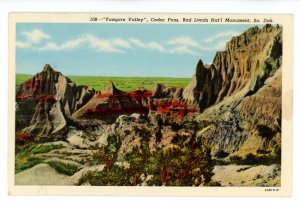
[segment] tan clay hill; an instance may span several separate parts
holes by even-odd
[[[273,75],[276,69],[278,69],[281,64],[282,46],[282,28],[278,27],[274,27],[270,25],[267,25],[261,29],[254,27],[249,29],[241,35],[234,37],[226,45],[226,50],[221,52],[217,52],[212,64],[206,67],[201,60],[199,62],[196,68],[196,73],[193,77],[191,83],[183,90],[183,98],[185,99],[191,104],[199,106],[201,111],[212,105],[216,104],[230,96],[234,95],[247,88],[245,92],[254,91],[261,87],[266,78]]]
[[[248,30],[241,35],[233,38],[226,46],[226,50],[222,52],[217,52],[212,65],[205,67],[200,59],[197,67],[196,74],[188,87],[184,90],[183,95],[190,103],[198,106],[202,112],[197,118],[198,121],[206,120],[213,123],[198,134],[202,136],[212,145],[213,153],[221,152],[225,157],[226,154],[237,155],[243,157],[247,155],[252,154],[260,156],[269,155],[279,156],[281,145],[281,82],[282,42],[282,28],[267,25],[261,29],[255,27]]]

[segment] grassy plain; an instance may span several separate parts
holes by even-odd
[[[21,74],[17,74],[16,77],[16,91],[18,91],[21,84],[24,83],[24,82],[32,77],[33,77],[33,75]]]
[[[90,76],[69,76],[70,79],[76,83],[76,85],[86,85],[97,90],[103,89],[106,84],[110,81],[112,81],[118,89],[125,91],[131,91],[136,89],[142,86],[146,89],[151,89],[158,83],[165,84],[163,85],[170,86],[181,87],[183,88],[187,86],[191,79],[189,78],[180,78],[158,77],[112,77]],[[32,77],[33,75],[16,74],[16,90],[20,89],[19,88],[20,84]]]

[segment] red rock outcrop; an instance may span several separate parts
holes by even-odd
[[[84,123],[83,119],[87,121],[89,119],[94,121],[98,119],[108,121],[110,122],[115,120],[118,116],[125,114],[139,113],[143,114],[147,114],[149,110],[148,101],[148,97],[152,96],[151,92],[144,90],[145,91],[139,90],[131,92],[124,92],[116,88],[112,82],[109,82],[104,88],[104,89],[96,93],[90,100],[87,104],[78,110],[71,116],[74,121],[82,120],[80,121]]]
[[[32,78],[26,81],[25,83],[21,84],[20,89],[17,94],[16,100],[33,98],[34,99],[38,98],[42,96],[53,96],[56,100],[61,102],[62,107],[66,110],[64,110],[66,116],[70,116],[74,112],[89,101],[90,98],[94,95],[95,91],[90,89],[86,86],[78,86],[67,77],[63,75],[59,72],[54,71],[54,70],[48,63],[44,67],[42,72],[37,74]]]
[[[69,119],[72,113],[73,113],[88,102],[94,94],[95,90],[91,90],[86,86],[78,86],[68,78],[58,72],[54,71],[50,65],[46,64],[44,67],[42,72],[37,74],[33,77],[21,85],[16,97],[17,106],[16,111],[17,116],[20,120],[16,121],[16,126],[17,130],[21,130],[16,134],[21,134],[39,139],[37,137],[46,137],[50,134],[64,134],[66,131],[66,119]]]

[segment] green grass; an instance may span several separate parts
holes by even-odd
[[[59,149],[66,148],[61,144],[57,144],[59,145],[39,145],[32,150],[31,152],[34,154],[40,154],[50,152],[50,151],[55,149]]]
[[[86,85],[97,90],[103,89],[106,84],[110,81],[112,81],[118,89],[125,91],[131,91],[136,89],[142,86],[147,89],[152,89],[158,82],[167,86],[181,87],[183,88],[187,86],[191,79],[189,78],[178,78],[156,77],[109,77],[87,76],[69,76],[71,80],[75,82],[77,86],[78,85]],[[21,83],[22,83],[34,75],[26,75],[16,74],[16,90],[18,90]]]
[[[21,84],[24,83],[24,82],[32,77],[33,77],[33,75],[21,74],[17,74],[16,77],[16,92],[18,91]]]
[[[18,173],[22,171],[32,167],[43,162],[43,159],[35,158],[31,158],[29,159],[24,162],[16,162],[15,167],[15,173]]]
[[[65,148],[62,144],[49,144],[45,145],[37,143],[31,142],[32,143],[27,143],[23,145],[16,144],[16,148],[15,169],[15,173],[18,173],[29,168],[31,168],[36,165],[42,163],[47,163],[57,171],[64,174],[68,175],[72,175],[80,169],[75,165],[65,163],[58,161],[50,161],[48,162],[43,159],[45,158],[40,158],[36,155],[50,152],[52,150]]]
[[[70,78],[78,85],[86,85],[97,90],[100,90],[104,88],[106,84],[110,81],[112,81],[118,89],[125,91],[131,91],[136,89],[142,86],[148,90],[153,88],[158,83],[165,84],[163,85],[170,86],[179,87],[183,87],[183,88],[187,86],[191,79],[189,78],[177,78],[155,77],[87,77],[71,76]]]
[[[65,147],[61,144],[51,144],[45,145],[34,143],[28,143],[23,146],[21,145],[17,145],[16,148],[16,158],[25,158],[30,156],[31,155],[36,154],[40,154],[49,152],[52,150],[57,149],[61,149]]]
[[[51,150],[64,148],[65,147],[61,144],[55,145],[44,145],[31,142],[33,143],[28,143],[24,145],[16,145],[16,149],[15,168],[15,173],[18,173],[24,170],[32,167],[44,161],[43,159],[37,158],[33,155],[40,154],[50,152]]]
[[[34,149],[38,146],[38,144],[33,142],[29,142],[23,145],[19,144],[16,143],[15,151],[16,155],[16,159],[22,159],[28,157],[32,154],[33,154],[32,151]]]
[[[50,166],[54,168],[57,172],[70,176],[77,172],[79,169],[79,167],[75,165],[70,164],[57,161],[51,161],[47,162]]]

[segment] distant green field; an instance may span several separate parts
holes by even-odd
[[[131,91],[136,89],[142,86],[148,90],[153,88],[157,84],[155,83],[160,83],[166,85],[166,86],[183,87],[183,88],[187,86],[191,79],[189,78],[178,78],[156,77],[104,77],[90,76],[86,77],[82,76],[69,76],[71,80],[75,82],[77,86],[78,85],[86,85],[97,90],[103,89],[106,84],[110,81],[112,81],[118,89],[125,91]],[[16,74],[16,90],[18,90],[21,83],[32,77],[34,75],[26,75]]]
[[[27,75],[21,74],[17,74],[16,77],[16,91],[18,91],[21,84],[33,76],[34,75]]]

